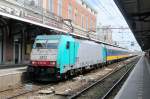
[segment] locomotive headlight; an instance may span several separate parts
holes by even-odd
[[[55,65],[55,62],[52,62],[53,65]]]
[[[56,62],[52,61],[54,62],[51,62],[52,65],[55,65]]]
[[[32,64],[35,65],[36,65],[37,62],[33,61],[32,60]]]

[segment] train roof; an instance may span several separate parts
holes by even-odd
[[[35,38],[38,39],[59,39],[63,36],[65,37],[66,35],[39,35]],[[69,35],[66,37],[71,37],[73,36],[69,36]]]
[[[83,39],[84,38],[84,40],[86,40],[93,41],[97,43],[101,43],[105,45],[111,46],[123,49],[128,50],[128,49],[115,45],[107,43],[107,42],[100,41],[95,39],[89,38],[88,37],[83,37],[80,35],[76,35],[72,33],[68,34],[65,35],[70,35],[74,37],[81,37]]]
[[[35,38],[38,39],[50,39],[55,38],[53,39],[58,39],[63,36],[67,36],[72,37],[71,35],[66,35],[62,34],[60,35],[39,35]],[[104,42],[92,39],[86,39],[88,38],[84,39],[85,40],[89,41],[93,41],[97,43],[100,43],[105,45],[114,47],[126,50],[128,50],[128,49],[114,45]],[[82,38],[81,40],[83,40]],[[80,39],[79,38],[79,40],[80,40]]]
[[[115,45],[107,43],[102,41],[99,41],[91,40],[97,42],[97,43],[101,43],[105,45],[115,47],[123,49],[128,50],[128,49]]]

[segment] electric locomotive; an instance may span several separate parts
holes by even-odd
[[[76,39],[71,36],[65,35],[40,35],[38,36],[37,36],[33,45],[32,51],[31,54],[31,63],[28,67],[28,72],[30,76],[31,78],[32,76],[35,80],[46,81],[52,81],[69,78],[68,77],[68,76],[73,75],[77,72],[78,72],[92,68],[95,66],[99,66],[96,64],[104,64],[108,62],[111,62],[115,60],[126,58],[129,56],[129,52],[127,50],[103,44],[96,43],[92,41],[86,40],[82,40]]]

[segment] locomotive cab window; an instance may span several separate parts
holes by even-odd
[[[34,45],[34,48],[41,49],[47,48],[46,47],[46,40],[37,40]]]
[[[58,41],[56,40],[48,40],[47,43],[47,48],[50,49],[57,49],[58,47]]]
[[[70,47],[70,42],[68,40],[66,44],[66,49],[69,49]]]
[[[47,48],[50,49],[57,49],[57,45],[59,44],[56,43],[47,43]]]

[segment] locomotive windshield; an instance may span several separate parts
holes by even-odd
[[[36,48],[40,48],[38,49],[45,48],[46,47],[45,43],[36,43]]]
[[[57,49],[58,44],[56,43],[47,43],[47,48],[50,49]]]
[[[48,40],[47,43],[47,48],[50,49],[57,49],[58,45],[58,40]]]
[[[56,40],[36,40],[33,48],[38,49],[57,49],[58,45],[58,41]]]
[[[36,40],[34,46],[34,48],[41,49],[47,48],[46,47],[46,40]]]

